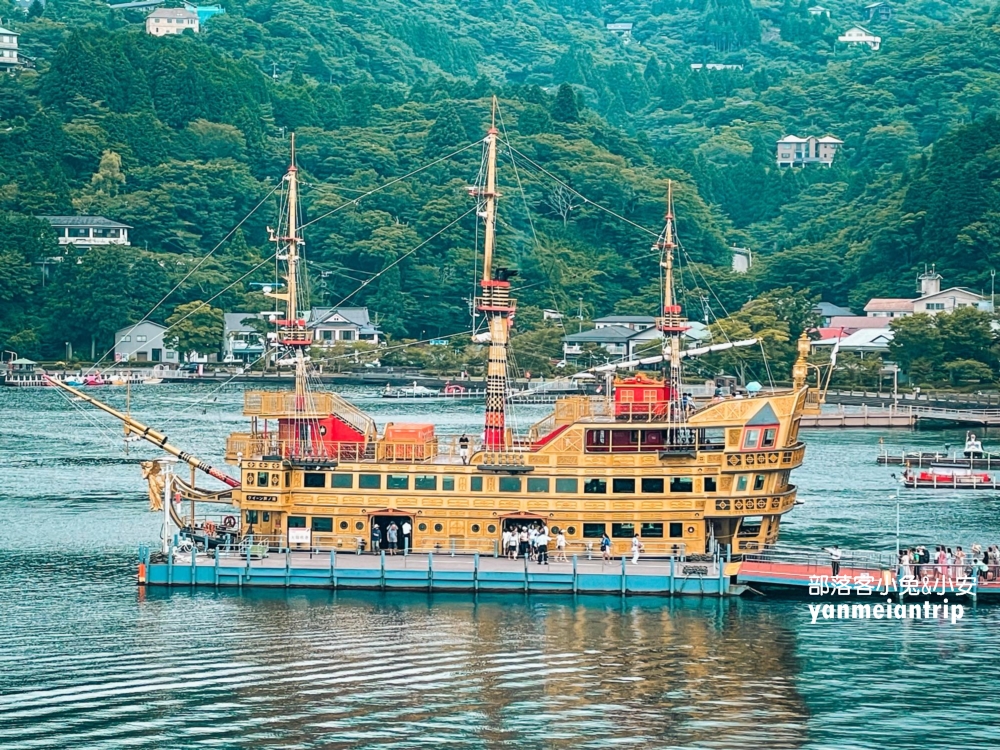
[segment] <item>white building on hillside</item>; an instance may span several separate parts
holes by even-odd
[[[991,303],[982,295],[962,287],[952,287],[941,291],[941,281],[943,277],[932,268],[919,276],[920,297],[913,299],[891,298],[872,298],[864,308],[868,317],[893,318],[923,313],[932,315],[944,312],[950,312],[963,307],[972,307],[985,310],[991,309]]]
[[[881,41],[881,37],[873,34],[866,29],[860,26],[853,26],[838,38],[838,42],[844,43],[850,46],[866,45],[875,51],[880,50]]]
[[[198,34],[199,28],[199,17],[197,13],[183,8],[162,8],[153,11],[146,19],[146,33],[155,36],[176,35],[188,30]]]
[[[792,135],[788,135],[777,141],[777,163],[778,167],[800,166],[815,163],[831,166],[836,154],[843,145],[843,141],[829,135],[821,137],[811,136],[805,138]]]

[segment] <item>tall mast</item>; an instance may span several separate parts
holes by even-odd
[[[670,351],[668,384],[669,388],[670,418],[679,417],[682,413],[679,407],[681,394],[680,335],[689,328],[680,316],[681,306],[675,302],[673,271],[674,251],[676,247],[675,238],[674,215],[672,192],[672,181],[668,181],[667,209],[664,230],[656,246],[662,252],[661,265],[664,270],[663,297],[663,317],[657,319],[659,330],[663,332]]]
[[[277,242],[277,258],[287,262],[286,288],[284,292],[267,292],[269,296],[286,302],[286,318],[278,321],[278,343],[291,349],[295,351],[295,411],[306,410],[306,376],[304,350],[311,344],[311,336],[304,319],[299,318],[297,306],[299,254],[299,246],[303,243],[297,223],[298,213],[298,192],[297,169],[295,161],[295,135],[291,134],[290,165],[284,179],[287,183],[287,206],[286,231],[284,235],[272,233],[272,241]]]
[[[484,443],[487,450],[503,450],[508,444],[506,433],[507,355],[510,322],[516,307],[516,301],[510,297],[510,279],[517,274],[516,270],[505,268],[493,268],[497,193],[496,186],[496,163],[498,131],[496,127],[497,101],[495,95],[492,100],[492,122],[485,138],[487,168],[485,186],[475,188],[472,192],[484,201],[483,219],[485,223],[483,276],[481,281],[482,295],[476,299],[476,308],[484,314],[489,326],[490,338],[487,372]]]

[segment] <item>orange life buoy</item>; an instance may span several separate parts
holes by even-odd
[[[206,521],[203,526],[205,533],[210,536],[215,534],[216,528],[215,524],[210,521]]]

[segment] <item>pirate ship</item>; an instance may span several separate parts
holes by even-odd
[[[608,533],[617,553],[624,552],[638,533],[648,554],[709,553],[728,547],[737,555],[777,542],[781,517],[794,506],[796,489],[789,476],[804,460],[798,425],[807,400],[808,341],[801,341],[791,389],[769,391],[750,398],[720,397],[701,404],[682,397],[682,336],[686,326],[674,293],[675,222],[672,191],[668,189],[665,225],[654,246],[662,267],[662,315],[656,320],[663,337],[659,371],[637,371],[637,362],[627,362],[600,396],[573,395],[557,400],[551,413],[521,435],[509,427],[508,340],[516,305],[510,284],[518,271],[497,263],[494,256],[498,202],[497,175],[498,135],[495,119],[483,140],[485,170],[478,185],[470,190],[483,226],[482,274],[475,306],[488,323],[489,343],[483,432],[460,447],[458,436],[440,434],[434,424],[377,423],[338,394],[310,388],[306,352],[313,341],[300,311],[307,305],[300,282],[302,237],[298,220],[298,175],[294,154],[284,180],[287,210],[272,237],[287,268],[283,290],[271,292],[287,313],[277,322],[279,355],[295,359],[295,387],[291,392],[246,391],[243,402],[250,429],[228,436],[224,460],[237,468],[236,478],[175,447],[161,433],[60,382],[53,383],[124,421],[126,430],[226,484],[225,491],[210,492],[178,479],[174,497],[191,501],[190,517],[175,503],[167,503],[182,533],[209,547],[244,539],[268,548],[307,543],[310,547],[353,550],[378,525],[384,529],[391,522],[411,530],[404,543],[414,550],[442,549],[493,552],[506,526],[538,522],[563,532],[571,546],[593,544]],[[194,503],[223,503],[223,523],[199,519]],[[159,492],[157,467],[147,464],[152,496]]]

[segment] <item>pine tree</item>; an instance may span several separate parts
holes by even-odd
[[[553,120],[560,122],[572,123],[579,122],[580,118],[579,110],[575,93],[572,86],[567,83],[563,83],[559,87],[555,101],[551,110],[551,115]]]

